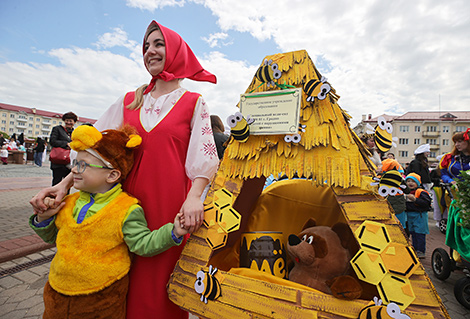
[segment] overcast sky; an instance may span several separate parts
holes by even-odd
[[[0,0],[0,102],[58,112],[73,111],[81,116],[97,119],[116,98],[151,80],[142,63],[141,46],[143,34],[150,21],[154,19],[179,33],[191,47],[204,67],[218,77],[218,85],[184,80],[183,87],[203,94],[212,114],[217,114],[224,120],[237,110],[235,105],[250,83],[256,70],[266,55],[305,49],[318,68],[340,95],[339,105],[352,116],[352,127],[361,120],[361,114],[401,114],[408,111],[435,111],[470,110],[470,1],[462,0],[433,1],[311,0],[188,0],[184,1],[172,0]]]

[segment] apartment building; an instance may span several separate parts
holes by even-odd
[[[57,113],[36,109],[0,103],[0,131],[7,133],[10,136],[16,133],[16,135],[23,133],[25,137],[31,138],[42,137],[49,137],[52,129],[55,126],[63,124],[62,117],[62,113]],[[79,118],[75,126],[87,123],[95,124],[96,120],[94,119],[84,118],[77,114]]]
[[[353,130],[359,135],[366,131],[367,123],[374,127],[377,125],[377,119],[382,115],[387,122],[391,123],[393,128],[393,136],[397,138],[395,142],[397,145],[391,148],[389,152],[394,153],[396,159],[402,164],[410,163],[414,156],[414,151],[420,144],[430,144],[431,148],[429,159],[430,162],[437,162],[436,157],[447,152],[451,151],[453,146],[452,137],[454,133],[466,131],[470,126],[470,112],[462,111],[447,111],[435,112],[432,111],[428,112],[408,112],[400,116],[388,115],[384,114],[373,118],[371,114],[363,115],[362,121]]]

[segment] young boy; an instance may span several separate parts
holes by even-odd
[[[132,167],[134,160],[133,149],[141,144],[141,138],[134,134],[134,129],[128,126],[118,130],[108,130],[101,133],[92,126],[79,126],[72,134],[71,148],[78,152],[72,166],[74,185],[80,192],[67,196],[57,208],[52,207],[54,200],[46,197],[45,204],[50,208],[44,212],[30,217],[30,225],[43,240],[49,243],[56,243],[57,253],[51,263],[49,279],[44,289],[45,312],[43,318],[126,318],[126,298],[128,286],[128,273],[131,264],[130,251],[141,256],[153,256],[181,243],[182,237],[188,232],[180,226],[184,222],[182,214],[176,214],[174,224],[169,223],[156,230],[152,231],[148,228],[142,208],[138,205],[138,200],[122,191],[120,182],[125,179]]]
[[[418,258],[425,258],[426,246],[426,234],[429,234],[428,217],[428,212],[431,208],[431,198],[428,192],[422,188],[418,188],[421,184],[421,177],[415,173],[410,173],[405,177],[406,184],[410,191],[410,193],[406,195],[406,209],[408,229],[412,239],[412,244],[416,251]]]

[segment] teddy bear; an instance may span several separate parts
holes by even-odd
[[[287,251],[291,257],[294,264],[293,268],[289,271],[289,280],[299,283],[332,295],[340,299],[345,299],[350,300],[359,298],[362,293],[362,288],[357,279],[351,276],[347,275],[349,268],[349,262],[351,258],[351,253],[348,248],[354,238],[348,226],[344,223],[337,223],[333,227],[325,226],[317,226],[314,219],[310,218],[305,224],[299,235],[291,234],[288,239],[287,247]]]

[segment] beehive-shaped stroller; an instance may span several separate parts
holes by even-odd
[[[269,92],[291,87],[303,88],[300,111],[301,139],[295,143],[281,135],[251,135],[243,142],[232,137],[229,141],[222,161],[204,203],[206,211],[204,226],[190,237],[175,268],[168,285],[169,298],[182,308],[202,318],[357,318],[374,296],[380,297],[385,303],[396,303],[410,318],[450,318],[444,306],[404,234],[387,201],[376,194],[376,190],[370,184],[375,173],[367,152],[349,125],[350,116],[337,105],[338,97],[333,87],[326,97],[306,99],[313,90],[303,86],[310,81],[325,82],[304,50],[268,56],[263,60],[276,62],[276,78],[272,79],[272,72],[262,76],[258,71],[246,92]],[[275,280],[261,272],[239,271],[240,233],[254,231],[281,231],[285,239],[290,234],[298,234],[304,222],[311,216],[321,225],[331,226],[337,222],[347,223],[356,240],[350,243],[356,254],[350,264],[363,288],[362,297],[352,300],[342,300],[317,290],[282,279]],[[267,175],[284,173],[288,180],[276,182],[263,190]],[[203,281],[204,289],[196,289]],[[268,85],[271,80],[277,85]]]

